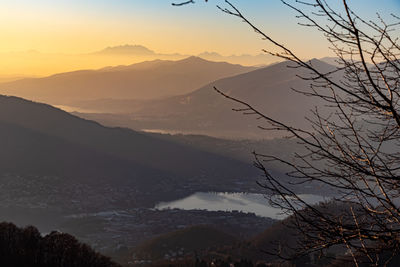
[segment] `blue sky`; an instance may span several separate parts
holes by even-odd
[[[0,11],[0,29],[1,37],[0,52],[26,50],[33,49],[46,52],[55,52],[72,53],[93,51],[108,46],[126,44],[141,44],[161,52],[198,53],[204,51],[214,51],[224,54],[258,53],[266,45],[245,25],[235,18],[222,13],[216,8],[216,4],[225,5],[223,0],[196,1],[196,4],[179,7],[173,7],[170,0],[0,0],[2,7]],[[305,55],[307,49],[317,57],[326,52],[320,34],[310,31],[306,31],[296,25],[295,13],[277,0],[232,0],[255,24],[278,39],[298,49]],[[368,19],[375,19],[377,11],[387,17],[391,13],[400,14],[400,0],[353,0],[348,2],[359,14]],[[334,7],[341,6],[342,0],[327,0]]]

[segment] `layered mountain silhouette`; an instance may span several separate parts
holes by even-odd
[[[183,94],[188,93],[214,80],[247,72],[256,69],[253,67],[247,67],[220,62],[212,62],[195,57],[190,57],[185,59],[177,61],[166,61],[158,60],[140,63],[127,66],[109,67],[98,70],[85,70],[59,74],[44,78],[29,79],[25,79],[8,83],[4,83],[0,85],[0,93],[17,96],[33,100],[54,104],[69,104],[86,100],[105,99],[150,99]]]
[[[223,137],[234,137],[247,138],[251,137],[264,138],[281,137],[280,133],[268,134],[258,129],[258,125],[267,126],[253,116],[244,116],[239,112],[233,112],[232,108],[241,108],[244,107],[222,96],[215,91],[214,87],[233,97],[246,102],[268,116],[296,127],[306,128],[310,126],[306,118],[312,116],[311,111],[316,106],[323,106],[320,100],[294,91],[293,88],[300,91],[310,92],[310,81],[299,78],[298,76],[310,77],[310,71],[298,68],[293,68],[293,64],[286,62],[282,62],[261,69],[212,82],[191,93],[173,97],[148,101],[117,101],[113,100],[100,102],[93,102],[87,106],[93,109],[102,107],[105,114],[79,114],[84,117],[99,121],[107,125],[121,125],[137,129],[148,129],[157,131],[193,133],[213,135]],[[336,67],[319,60],[314,59],[310,62],[322,72],[329,72]],[[115,113],[126,113],[121,115]]]
[[[75,183],[98,184],[106,183],[117,186],[131,186],[143,192],[156,189],[160,181],[167,182],[172,188],[187,185],[188,181],[201,178],[207,188],[216,184],[228,182],[233,179],[254,177],[256,172],[251,165],[216,154],[199,150],[189,146],[125,129],[104,127],[97,123],[82,119],[48,105],[37,103],[14,97],[0,96],[0,160],[1,174],[8,173],[14,173],[22,175],[55,176],[61,176],[67,181]]]
[[[144,46],[140,45],[131,45],[127,44],[116,46],[108,47],[100,51],[93,53],[94,55],[107,56],[113,56],[136,57],[150,57],[162,59],[168,59],[175,60],[185,58],[190,56],[178,53],[168,54],[158,53]],[[235,64],[239,64],[249,66],[268,65],[279,60],[275,57],[265,53],[262,53],[254,55],[247,54],[235,55],[222,55],[216,52],[210,52],[206,51],[198,54],[197,56],[207,60],[214,61],[227,62]]]
[[[138,130],[212,135],[220,137],[241,138],[267,138],[282,137],[282,133],[266,133],[257,126],[269,126],[254,117],[244,116],[231,109],[243,107],[227,99],[216,92],[214,87],[235,98],[247,102],[268,116],[296,127],[306,128],[311,126],[305,117],[312,117],[311,110],[322,105],[321,101],[294,91],[293,88],[300,91],[310,91],[310,81],[298,77],[310,77],[310,71],[293,67],[292,63],[282,62],[261,69],[257,69],[223,63],[210,62],[196,57],[193,57],[178,61],[165,61],[159,60],[140,63],[129,66],[109,67],[94,71],[82,71],[60,74],[40,79],[27,79],[0,85],[0,91],[50,103],[63,104],[76,107],[79,116],[96,121],[108,126],[122,126]],[[336,67],[314,58],[311,63],[322,72],[329,72]],[[143,48],[122,47],[117,50],[143,49]],[[211,82],[215,77],[234,75]]]
[[[247,66],[265,66],[273,63],[277,61],[276,57],[265,54],[251,55],[222,55],[215,52],[204,52],[196,55],[176,53],[161,53],[150,49],[144,46],[136,44],[127,44],[123,45],[111,46],[100,50],[82,54],[48,53],[34,50],[10,52],[0,52],[1,61],[0,62],[1,75],[14,76],[22,77],[47,76],[55,74],[85,69],[97,69],[106,66],[127,65],[144,61],[163,60],[182,60],[191,56],[197,56],[210,61],[217,61],[228,62],[232,64],[239,64]]]

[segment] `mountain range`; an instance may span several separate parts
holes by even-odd
[[[76,226],[73,231],[80,233],[93,243],[105,244],[112,240],[118,242],[113,248],[119,248],[122,237],[117,235],[116,228],[128,236],[130,232],[148,234],[151,222],[163,223],[174,211],[166,211],[161,216],[153,208],[157,202],[178,199],[200,191],[265,192],[254,183],[260,179],[260,173],[251,165],[252,157],[234,155],[257,149],[269,154],[273,153],[286,158],[298,146],[289,140],[243,141],[224,140],[201,136],[163,135],[132,130],[191,132],[235,138],[247,138],[251,137],[271,139],[282,135],[265,135],[265,131],[256,130],[261,121],[231,111],[241,106],[216,93],[214,87],[233,97],[245,101],[267,115],[298,127],[309,126],[304,119],[319,102],[309,97],[296,93],[292,89],[309,90],[309,82],[297,77],[310,75],[307,71],[294,68],[286,61],[262,68],[248,67],[190,57],[179,61],[155,60],[127,66],[107,67],[94,71],[86,70],[59,74],[44,78],[26,79],[0,84],[1,91],[33,99],[27,100],[13,96],[0,96],[0,213],[3,220],[10,220],[9,214],[17,214],[18,222],[29,223],[33,220],[39,224],[52,224],[52,229],[68,222]],[[277,224],[263,234],[247,241],[244,247],[229,247],[238,240],[229,234],[202,226],[177,231],[161,236],[143,244],[136,252],[159,251],[155,257],[161,257],[171,249],[180,251],[188,240],[197,239],[196,246],[188,246],[188,250],[202,250],[214,246],[228,246],[227,253],[252,256],[255,251],[247,251],[247,247],[268,247],[267,242],[279,240],[286,233],[285,240],[295,236],[282,224]],[[58,108],[32,100],[93,110],[98,113],[68,113]],[[286,170],[280,165],[267,165],[270,173],[280,178],[282,183],[287,182]],[[334,66],[313,58],[310,62],[324,73],[332,70]],[[153,53],[141,47],[124,47],[120,53]],[[325,190],[306,184],[303,189],[307,194]],[[117,53],[120,49],[109,48],[101,53]],[[156,213],[154,217],[145,212]],[[110,126],[123,126],[131,129]],[[202,240],[206,236],[213,237]]]
[[[111,126],[120,126],[144,131],[174,133],[200,134],[232,138],[274,138],[283,136],[278,132],[267,134],[258,127],[267,125],[254,117],[246,116],[231,110],[242,106],[223,97],[214,90],[214,86],[230,96],[250,104],[268,116],[296,127],[306,128],[311,126],[305,117],[311,117],[311,110],[318,105],[322,105],[320,100],[294,92],[293,88],[302,91],[310,91],[310,82],[299,77],[306,77],[311,74],[306,70],[295,68],[288,62],[282,62],[262,68],[248,67],[220,62],[211,62],[194,56],[182,60],[174,61],[157,60],[144,62],[127,66],[107,67],[97,70],[86,70],[59,74],[44,78],[26,79],[0,84],[0,93],[18,96],[55,105],[71,112],[76,111],[75,115]],[[314,59],[310,62],[325,73],[332,70],[336,67],[321,60]],[[152,52],[142,47],[107,48],[103,53],[117,53],[114,51],[139,50],[146,54]]]
[[[126,129],[105,127],[95,122],[82,119],[48,105],[33,102],[14,97],[0,96],[0,147],[0,166],[3,174],[11,174],[35,176],[61,177],[62,183],[89,184],[95,186],[105,184],[117,187],[131,187],[132,192],[145,192],[154,191],[152,197],[158,198],[162,195],[156,193],[162,184],[164,189],[171,188],[179,189],[187,186],[195,180],[202,187],[216,190],[218,184],[225,183],[229,184],[235,179],[253,179],[257,173],[251,165],[234,159],[175,142]],[[191,191],[186,189],[188,195]],[[170,193],[174,196],[173,189]]]
[[[206,134],[220,137],[239,138],[274,138],[283,136],[278,132],[271,132],[267,134],[258,128],[259,125],[269,126],[253,116],[244,116],[239,112],[233,112],[232,108],[244,108],[214,91],[215,87],[230,96],[250,104],[264,114],[293,126],[309,129],[310,125],[306,118],[312,116],[311,110],[316,106],[322,105],[321,100],[306,96],[293,90],[310,91],[310,82],[299,77],[306,77],[311,74],[306,70],[291,67],[289,62],[281,62],[270,66],[234,76],[221,79],[210,83],[190,93],[166,98],[142,101],[116,100],[105,100],[88,102],[81,106],[95,110],[102,110],[101,114],[76,114],[83,117],[101,122],[106,125],[121,126],[157,132]],[[336,67],[314,58],[311,63],[324,73],[332,70]]]
[[[249,66],[264,66],[279,61],[275,58],[266,54],[244,55],[223,55],[213,52],[205,52],[197,54],[161,53],[152,50],[142,45],[129,45],[124,45],[112,46],[96,51],[80,53],[48,53],[34,50],[10,52],[0,52],[0,76],[15,76],[16,73],[20,77],[34,77],[38,76],[42,77],[60,73],[68,72],[85,69],[97,69],[108,66],[128,65],[145,61],[152,61],[157,59],[164,60],[181,60],[191,56],[198,56],[208,60],[227,62],[234,64],[239,64]]]
[[[270,55],[265,53],[261,53],[253,55],[248,54],[234,55],[222,55],[216,52],[203,52],[196,55],[197,56],[207,60],[213,61],[217,61],[228,62],[234,64],[239,64],[249,66],[257,66],[268,65],[275,62],[280,61],[276,58]],[[181,54],[177,53],[168,54],[162,53],[158,53],[144,46],[140,45],[130,45],[125,45],[108,47],[100,51],[93,53],[98,55],[121,56],[152,56],[156,58],[165,59],[176,59],[189,57],[190,55]]]
[[[126,66],[108,67],[97,70],[85,70],[59,74],[43,78],[24,79],[7,83],[0,84],[0,93],[18,96],[33,100],[54,104],[62,104],[72,105],[73,103],[99,99],[150,99],[183,94],[188,93],[210,82],[221,78],[251,71],[255,69],[254,67],[246,67],[239,65],[235,65],[223,62],[211,62],[195,57],[190,57],[182,60],[176,61],[155,60]]]

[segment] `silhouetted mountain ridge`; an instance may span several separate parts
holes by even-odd
[[[95,122],[82,119],[45,104],[40,104],[14,97],[0,96],[0,142],[2,147],[0,154],[2,175],[6,173],[19,174],[30,177],[37,176],[54,176],[63,178],[54,185],[64,187],[64,183],[69,185],[89,184],[93,186],[92,195],[105,190],[96,189],[102,186],[119,188],[125,191],[117,197],[124,199],[125,205],[135,206],[137,201],[142,205],[154,205],[154,201],[171,200],[184,194],[189,194],[195,190],[220,190],[225,185],[232,187],[237,180],[247,180],[251,183],[255,183],[256,170],[250,165],[239,161],[184,145],[154,137],[127,129],[105,127]],[[78,206],[90,206],[101,202],[83,202]],[[108,198],[97,196],[103,201],[108,201]],[[138,195],[142,196],[139,200],[135,199]],[[118,207],[118,203],[113,203],[114,207]]]
[[[0,93],[22,97],[37,101],[55,104],[71,104],[75,102],[105,98],[132,99],[150,99],[182,94],[190,92],[214,80],[233,75],[254,70],[254,67],[247,67],[221,62],[213,62],[201,59],[197,57],[191,57],[177,61],[163,61],[159,60],[135,64],[128,66],[109,67],[98,70],[84,70],[58,74],[43,78],[27,79],[6,83],[0,84]]]
[[[309,123],[305,118],[311,115],[311,111],[315,106],[322,105],[321,99],[306,96],[292,90],[310,91],[310,81],[304,80],[297,76],[310,77],[310,71],[294,67],[293,63],[282,62],[270,66],[234,76],[218,80],[187,94],[162,99],[143,101],[122,101],[117,105],[112,106],[113,100],[103,103],[104,113],[118,113],[118,108],[127,114],[130,108],[130,114],[122,115],[104,115],[88,114],[83,116],[101,122],[107,125],[121,125],[137,129],[157,129],[165,131],[214,135],[214,136],[247,138],[252,137],[264,138],[281,137],[281,133],[265,134],[256,126],[261,125],[267,126],[263,122],[252,117],[233,112],[231,108],[241,108],[244,107],[218,94],[214,89],[214,86],[226,94],[250,104],[258,110],[273,118],[296,127],[309,128]],[[314,58],[311,63],[322,72],[328,72],[334,69],[335,67]],[[90,108],[96,108],[94,103]],[[109,111],[106,107],[112,107]]]

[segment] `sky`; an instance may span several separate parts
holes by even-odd
[[[237,54],[257,54],[269,46],[237,18],[223,13],[217,9],[216,5],[226,6],[222,0],[209,0],[207,4],[201,0],[197,0],[195,4],[178,7],[170,5],[175,0],[0,0],[0,54],[32,50],[48,53],[77,54],[97,51],[109,46],[128,44],[143,45],[160,53],[172,53],[197,54],[206,51],[214,51],[224,55]],[[324,57],[328,52],[326,45],[318,32],[307,30],[297,25],[296,14],[278,0],[231,0],[235,5],[252,21],[267,33],[291,47],[303,57]],[[376,18],[376,11],[387,17],[390,13],[400,14],[400,0],[349,0],[350,6],[365,18]],[[342,0],[327,0],[334,7],[340,5]]]

